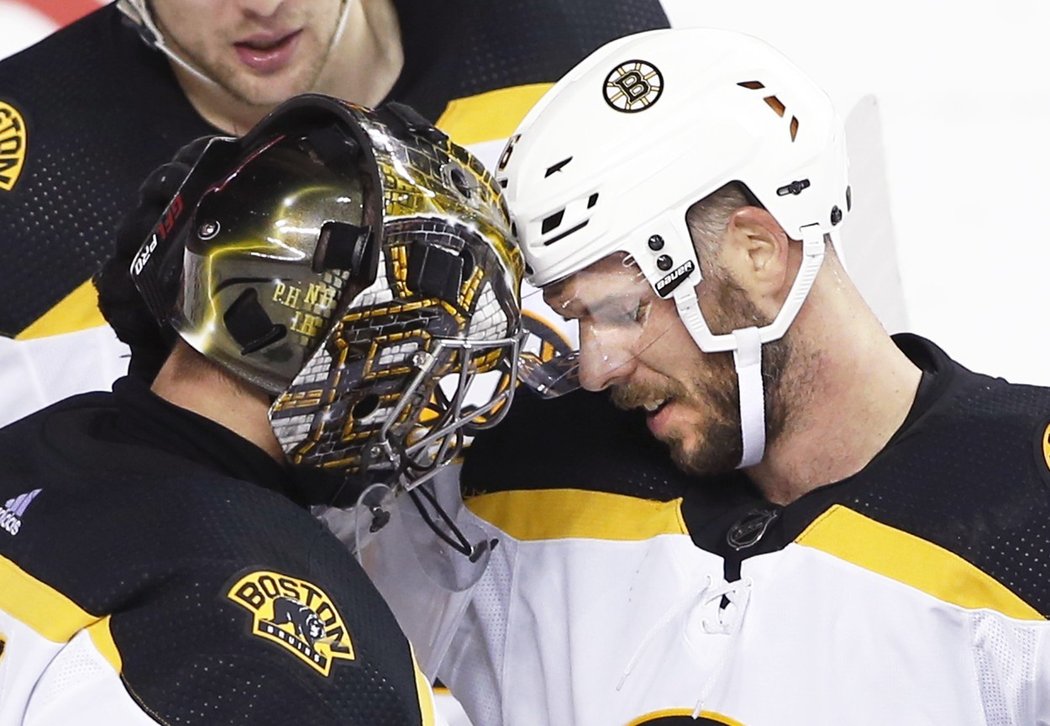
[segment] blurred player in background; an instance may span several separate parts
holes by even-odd
[[[668,24],[659,2],[526,0],[493,4],[399,0],[246,0],[234,3],[205,0],[128,0],[108,5],[0,64],[0,132],[7,151],[0,174],[0,264],[5,300],[0,309],[0,421],[9,421],[70,393],[106,387],[126,368],[126,351],[103,324],[89,279],[106,255],[117,219],[133,204],[138,183],[188,141],[206,134],[243,132],[279,102],[304,91],[319,91],[371,106],[388,99],[408,103],[486,159],[494,159],[505,138],[539,95],[578,59],[614,36]]]
[[[530,435],[510,422],[474,445],[463,479],[485,489],[466,504],[506,533],[485,577],[502,575],[502,599],[476,600],[441,672],[450,685],[478,677],[478,653],[485,653],[520,699],[504,699],[501,724],[746,724],[1045,724],[1050,716],[1050,390],[974,374],[927,340],[911,335],[888,336],[848,278],[835,249],[853,202],[841,125],[826,95],[781,54],[748,35],[699,28],[655,31],[611,43],[584,61],[539,102],[509,142],[499,171],[532,281],[556,311],[579,326],[579,348],[533,369],[548,396],[581,385],[645,414],[650,432],[695,479],[680,501],[662,504],[560,491],[531,493],[549,507],[521,508],[522,492],[502,491],[502,453]],[[711,509],[711,497],[733,491],[762,498]],[[593,517],[566,513],[592,506]]]
[[[74,396],[0,430],[0,679],[0,722],[13,724],[274,723],[413,725],[437,724],[432,693],[395,618],[344,546],[309,513],[308,504],[355,502],[359,491],[377,484],[408,490],[452,459],[459,429],[500,400],[469,410],[461,394],[483,372],[512,377],[521,328],[518,295],[523,267],[497,187],[479,162],[413,113],[393,105],[374,113],[326,96],[306,95],[287,102],[241,139],[218,138],[160,169],[145,187],[152,194],[173,183],[166,210],[148,237],[124,235],[97,280],[101,307],[118,334],[148,318],[176,337],[146,357],[164,359],[152,383],[132,374],[117,381],[113,391]],[[450,398],[436,393],[451,378]]]

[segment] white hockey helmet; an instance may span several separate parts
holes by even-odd
[[[656,296],[674,299],[679,315],[699,348],[705,352],[734,351],[740,383],[744,467],[762,459],[765,433],[760,344],[781,338],[802,305],[823,260],[825,234],[832,239],[851,206],[844,131],[827,95],[775,49],[753,37],[725,30],[689,28],[649,31],[616,40],[597,50],[559,81],[533,109],[507,143],[496,174],[504,189],[527,264],[527,280],[539,287],[563,280],[613,253],[624,253],[636,264]],[[804,261],[787,300],[772,324],[713,336],[700,311],[695,287],[703,278],[686,221],[688,207],[731,182],[741,183],[793,239],[804,241]]]

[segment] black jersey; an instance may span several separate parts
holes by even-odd
[[[94,723],[355,724],[432,724],[433,703],[404,636],[371,583],[343,546],[294,499],[287,471],[259,449],[220,426],[153,396],[142,383],[124,378],[111,394],[86,394],[52,406],[0,431],[0,523],[0,722]]]
[[[730,527],[721,533],[692,520],[693,516],[710,517],[708,502],[686,496],[682,511],[698,545],[725,556],[728,579],[736,578],[745,559],[780,549],[799,538],[830,512],[845,509],[953,553],[1001,584],[1045,618],[1050,618],[1050,475],[1050,388],[1015,384],[971,372],[948,357],[941,349],[916,335],[895,335],[895,342],[924,373],[916,399],[904,423],[880,453],[856,475],[810,492],[786,506],[748,505]]]

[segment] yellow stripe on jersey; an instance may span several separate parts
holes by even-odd
[[[422,726],[435,726],[437,722],[435,715],[435,707],[433,693],[431,689],[430,682],[422,672],[417,664],[414,652],[412,652],[412,657],[416,689],[421,712]]]
[[[835,505],[817,519],[796,539],[797,543],[823,551],[866,569],[883,575],[947,602],[966,609],[987,608],[1017,619],[1030,620],[1045,620],[1041,614],[998,581],[957,555],[937,545],[869,518],[842,505]]]
[[[0,608],[48,640],[58,643],[68,642],[77,632],[86,628],[96,647],[116,671],[120,673],[121,661],[110,631],[109,618],[93,615],[85,611],[60,592],[33,577],[6,558],[0,556]]]
[[[640,541],[664,534],[686,534],[687,529],[680,511],[681,498],[666,502],[645,500],[634,497],[600,492],[569,489],[548,490],[516,490],[479,495],[466,499],[466,505],[473,513],[520,541],[530,541],[575,538],[589,538],[620,541]]]
[[[448,134],[453,141],[464,146],[488,141],[503,140],[511,136],[530,109],[553,84],[549,83],[538,83],[499,89],[451,101],[438,119],[436,126]]]
[[[119,675],[122,671],[122,660],[112,635],[111,627],[111,616],[107,616],[87,628],[88,633],[95,647]]]
[[[89,279],[82,284],[17,335],[15,339],[22,340],[40,338],[70,333],[105,325],[106,322],[98,308],[97,292]]]
[[[652,724],[664,718],[681,717],[691,718],[693,713],[693,709],[665,709],[642,716],[631,721],[627,726],[645,726],[648,724]],[[720,714],[713,712],[705,711],[700,712],[699,717],[713,723],[724,724],[727,726],[745,726],[740,722]]]
[[[1042,442],[1042,447],[1044,460],[1048,468],[1050,468],[1050,426],[1049,424],[1043,433]]]

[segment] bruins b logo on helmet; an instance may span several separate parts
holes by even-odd
[[[633,113],[645,110],[654,104],[659,98],[663,89],[663,76],[656,67],[644,61],[632,60],[619,65],[611,71],[605,79],[604,88],[605,99],[612,108],[625,113]]]
[[[18,110],[9,104],[0,102],[0,190],[11,192],[19,178],[25,161],[27,138],[26,126],[22,116]]]
[[[257,570],[240,577],[227,591],[226,597],[252,613],[252,635],[274,642],[290,652],[323,676],[330,676],[332,662],[337,659],[355,660],[355,653],[346,626],[334,603],[322,589],[307,581],[271,571]]]

